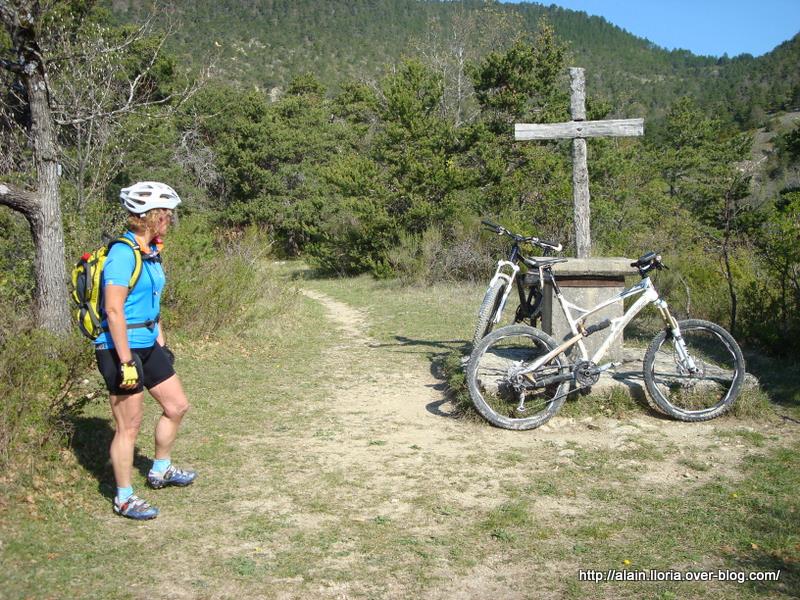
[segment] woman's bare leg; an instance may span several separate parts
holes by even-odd
[[[177,375],[174,375],[149,390],[151,394],[161,405],[163,412],[157,423],[155,431],[155,459],[170,458],[172,447],[175,441],[180,424],[189,407],[189,402],[184,392],[180,381]]]
[[[116,427],[115,434],[110,447],[110,456],[117,487],[130,487],[132,483],[132,472],[135,443],[141,424],[143,413],[143,392],[130,395],[110,395],[110,403]]]

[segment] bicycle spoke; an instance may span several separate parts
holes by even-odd
[[[701,420],[716,416],[729,407],[737,395],[744,375],[743,360],[735,342],[725,330],[714,324],[703,321],[686,321],[681,324],[683,347],[678,346],[680,342],[665,334],[655,339],[645,359],[645,376],[649,392],[660,409],[671,415],[684,420]],[[684,352],[688,354],[690,360],[680,358]]]
[[[490,334],[473,353],[468,370],[468,382],[475,407],[494,424],[510,428],[528,428],[537,426],[553,415],[563,402],[560,393],[565,384],[561,382],[539,386],[537,382],[547,380],[565,371],[558,358],[554,359],[531,372],[527,372],[529,366],[551,351],[554,342],[540,332],[527,326],[509,326]]]

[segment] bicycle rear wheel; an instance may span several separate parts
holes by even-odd
[[[669,331],[663,331],[654,338],[645,354],[643,374],[647,391],[659,410],[676,419],[694,422],[712,419],[727,411],[739,395],[745,378],[745,364],[740,348],[732,336],[720,326],[704,320],[685,320],[679,322],[680,331],[688,354],[694,364],[682,359],[678,352],[677,343]]]
[[[548,420],[559,410],[565,399],[569,384],[569,380],[558,380],[542,385],[549,378],[562,376],[569,372],[568,362],[562,353],[529,374],[520,374],[521,370],[556,347],[556,342],[548,335],[537,329],[522,325],[513,325],[498,329],[485,337],[474,349],[467,367],[467,382],[472,401],[479,413],[495,426],[515,430],[524,430],[538,427]]]
[[[505,293],[508,284],[503,280],[498,280],[487,290],[479,310],[478,319],[472,340],[473,348],[488,334],[492,331],[500,304]]]

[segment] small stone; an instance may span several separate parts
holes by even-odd
[[[565,450],[561,450],[558,454],[558,456],[563,457],[572,457],[576,454],[575,450],[571,449],[563,449]]]

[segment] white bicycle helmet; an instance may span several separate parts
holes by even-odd
[[[140,215],[145,213],[152,209],[158,208],[175,209],[181,202],[180,198],[173,188],[168,185],[158,182],[138,182],[120,191],[120,199],[122,204],[129,212]]]

